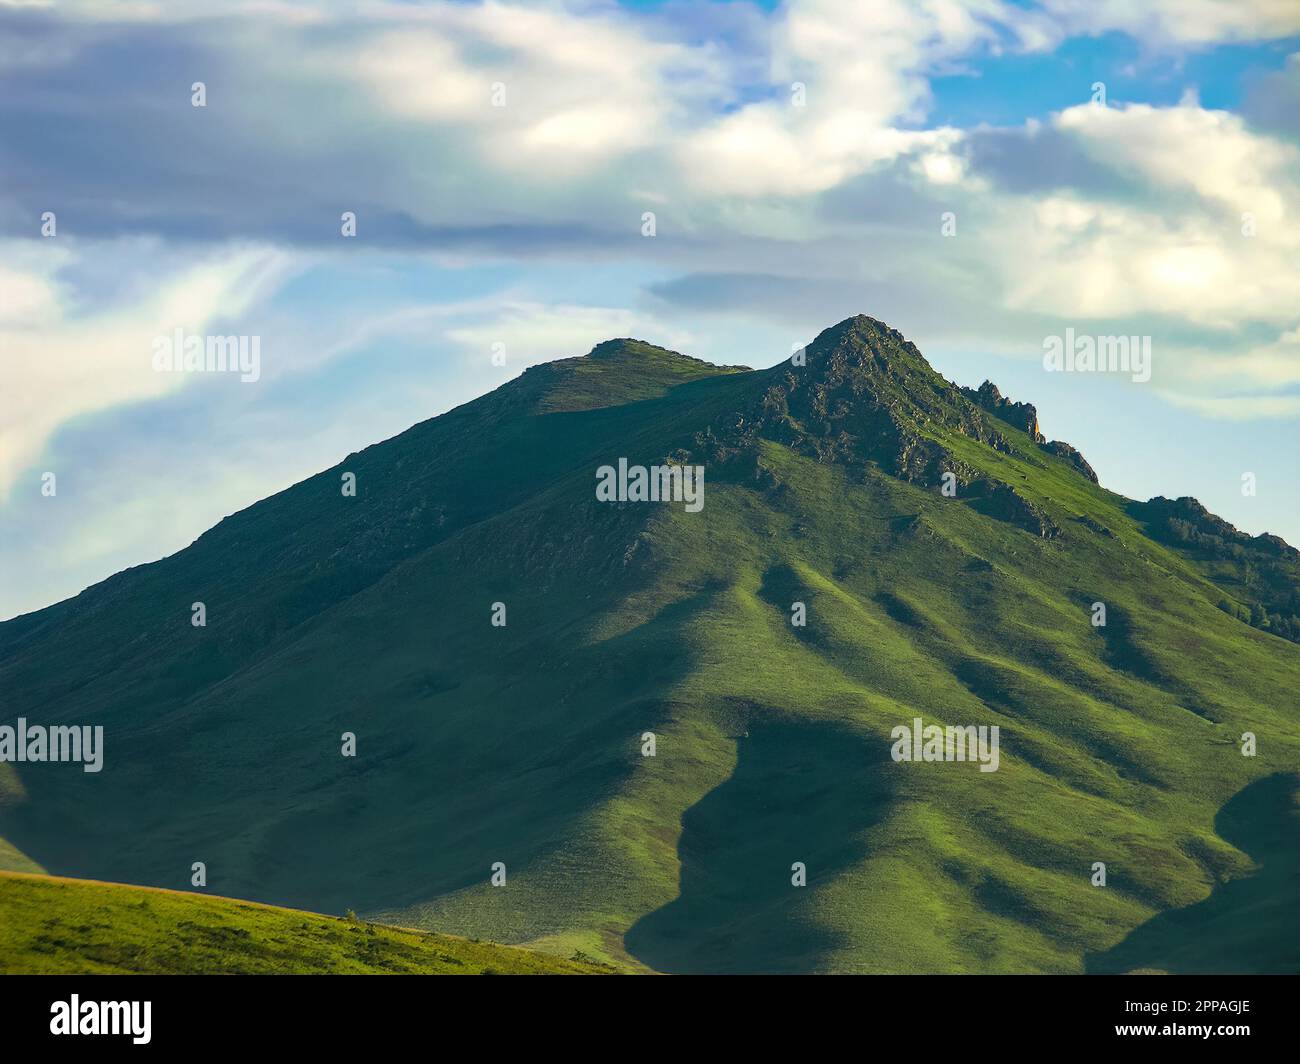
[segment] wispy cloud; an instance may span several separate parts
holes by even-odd
[[[176,329],[205,335],[216,322],[240,314],[269,291],[286,270],[286,258],[282,252],[252,249],[215,254],[175,276],[154,282],[149,294],[127,304],[81,314],[58,284],[57,273],[46,266],[44,273],[8,269],[6,292],[18,292],[18,301],[0,303],[0,356],[4,364],[6,400],[0,407],[0,500],[8,495],[20,474],[30,467],[56,429],[76,418],[119,405],[160,397],[184,385],[185,375],[155,372],[152,361],[155,337],[172,335]],[[61,249],[52,262],[65,264],[83,251],[80,247]],[[31,251],[10,249],[14,260],[33,259]]]
[[[608,335],[636,335],[731,362],[771,363],[826,323],[862,309],[893,322],[927,347],[995,352],[1035,366],[1044,336],[1067,326],[1155,337],[1158,386],[1142,401],[1233,425],[1299,417],[1294,392],[1300,356],[1300,232],[1289,219],[1300,196],[1300,134],[1286,102],[1300,99],[1300,8],[1292,2],[905,0],[853,5],[831,0],[624,7],[607,0],[543,3],[250,2],[222,7],[196,2],[34,5],[0,1],[0,352],[7,385],[0,406],[0,494],[38,473],[89,419],[132,409],[113,431],[148,433],[148,417],[183,408],[192,381],[151,371],[151,338],[174,329],[259,333],[275,342],[262,387],[221,396],[222,417],[239,421],[257,473],[228,475],[212,498],[249,500],[283,485],[290,466],[275,460],[277,424],[307,425],[311,402],[337,412],[349,393],[375,404],[356,430],[395,430],[417,395],[465,399],[537,360],[579,354]],[[1193,82],[1177,104],[1143,99],[1139,71],[1124,73],[1128,99],[1096,100],[1096,82],[1118,77],[1100,51],[1115,34],[1168,57],[1161,76],[1177,78],[1180,60],[1230,44],[1268,67],[1248,79],[1240,109],[1204,104]],[[1047,111],[1025,90],[1020,120],[957,126],[934,120],[936,80],[986,77],[1017,58],[1064,55],[1054,72],[1061,105]],[[302,460],[324,462],[353,435],[321,433]],[[121,515],[120,528],[138,527],[145,555],[149,521]],[[44,211],[57,213],[58,236],[39,236]],[[506,369],[488,361],[495,342],[511,353]],[[178,449],[202,465],[202,436]],[[191,106],[192,83],[204,82],[207,106]],[[343,212],[356,214],[357,237],[342,236]]]

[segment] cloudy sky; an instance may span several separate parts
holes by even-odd
[[[1300,538],[1300,3],[1290,0],[860,0],[569,2],[0,2],[0,618],[38,609],[124,568],[175,552],[221,518],[372,443],[491,389],[536,362],[583,353],[602,338],[633,335],[718,362],[771,366],[832,322],[862,311],[900,328],[946,376],[973,386],[988,376],[1012,397],[1036,402],[1046,434],[1080,446],[1108,487],[1135,497],[1192,494],[1243,529]],[[261,337],[261,377],[153,371],[154,339],[176,331]],[[1152,377],[1044,372],[1044,338],[1074,333],[1151,337]],[[57,474],[57,496],[41,495],[45,472]],[[341,234],[344,212],[356,214],[356,237]],[[1242,495],[1242,474],[1255,473],[1257,494]]]

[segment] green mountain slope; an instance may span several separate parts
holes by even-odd
[[[222,898],[89,881],[0,873],[0,974],[613,974],[609,967],[514,948]]]
[[[104,724],[106,769],[93,775],[66,765],[0,766],[0,835],[48,871],[183,888],[201,859],[214,892],[553,949],[667,971],[1078,971],[1163,912],[1188,908],[1258,870],[1253,853],[1215,828],[1222,807],[1257,781],[1300,767],[1300,646],[1243,623],[1219,604],[1236,597],[1215,560],[1152,532],[1141,506],[1101,488],[1072,447],[1045,442],[1021,408],[946,383],[897,332],[861,316],[826,331],[807,349],[807,365],[727,371],[628,340],[543,368],[227,519],[179,555],[117,576],[70,601],[0,626],[0,720]],[[648,465],[672,459],[706,466],[705,508],[595,501],[595,468],[622,458]],[[998,725],[1001,767],[891,761],[891,730],[918,717],[939,725]],[[190,626],[192,602],[207,604],[207,627]],[[357,757],[339,756],[343,732],[357,735]],[[357,497],[340,494],[342,472],[357,473]],[[794,862],[807,866],[807,887],[790,885]],[[1106,863],[1107,886],[1091,885],[1093,863]],[[792,603],[805,603],[807,626],[791,625]],[[1257,756],[1242,756],[1242,733],[1256,735]],[[507,866],[505,886],[489,883],[495,862]],[[643,733],[655,733],[655,757],[642,757]],[[1107,625],[1092,625],[1094,602],[1106,604]],[[507,607],[506,627],[491,625],[496,602]]]

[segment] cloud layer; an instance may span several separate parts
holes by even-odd
[[[1300,419],[1299,133],[1291,104],[1300,99],[1300,6],[1290,2],[1047,0],[1033,5],[987,0],[790,0],[769,11],[749,4],[675,3],[627,9],[614,3],[249,3],[225,8],[179,3],[0,5],[0,353],[8,386],[0,410],[0,496],[31,483],[63,433],[123,407],[174,409],[214,383],[153,374],[148,362],[151,338],[175,330],[259,333],[273,341],[265,388],[228,408],[233,418],[288,399],[285,377],[322,390],[358,352],[385,346],[415,364],[438,344],[446,394],[466,397],[507,377],[484,360],[484,348],[500,342],[515,355],[510,373],[531,361],[580,353],[603,335],[635,333],[729,361],[769,364],[837,317],[864,310],[899,326],[927,350],[978,350],[1035,364],[1046,335],[1075,331],[1152,336],[1156,362],[1149,400],[1228,424]],[[1026,94],[1018,122],[956,126],[931,121],[940,80],[994,78],[1004,64],[1064,54],[1053,74],[1071,104],[1042,112]],[[1175,105],[1113,96],[1100,51],[1114,38],[1139,42],[1126,84],[1172,78],[1183,61],[1227,44],[1251,50],[1262,69],[1243,86],[1240,106],[1204,105],[1193,82]],[[46,211],[57,215],[57,237],[40,235]],[[356,214],[356,237],[341,235],[344,212]],[[203,82],[207,106],[192,107],[193,83]],[[239,484],[256,495],[282,483]]]

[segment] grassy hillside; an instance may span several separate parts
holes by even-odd
[[[232,517],[172,559],[125,573],[63,605],[0,626],[2,713],[106,726],[103,773],[31,764],[0,778],[0,835],[48,871],[181,887],[198,859],[221,894],[387,920],[668,971],[1081,972],[1100,960],[1146,967],[1161,949],[1110,953],[1172,911],[1185,911],[1180,936],[1278,879],[1220,818],[1236,795],[1300,766],[1300,649],[1218,608],[1226,593],[1196,557],[1151,537],[1132,503],[1094,483],[1074,461],[962,396],[891,329],[856,318],[818,337],[804,367],[728,373],[641,344],[536,372]],[[705,509],[595,502],[594,468],[622,457],[649,465],[671,457],[706,464]],[[1001,768],[890,761],[891,728],[912,721],[1001,727]],[[1286,908],[1232,916],[1260,933],[1230,963],[1250,970],[1280,963],[1266,940]],[[358,498],[340,497],[339,470],[358,470]],[[190,627],[189,604],[207,602],[208,627]],[[356,733],[358,757],[340,757],[341,733]],[[509,869],[505,887],[488,885],[495,861]],[[791,886],[792,863],[807,865],[807,887]],[[807,605],[807,627],[790,624],[793,602]],[[492,603],[506,603],[508,625],[491,625]],[[1240,753],[1245,731],[1257,736],[1257,757]],[[656,757],[641,756],[644,732],[656,734]],[[1106,627],[1090,623],[1096,601],[1107,604]],[[1097,861],[1107,864],[1106,887],[1089,882]],[[1229,963],[1207,946],[1195,965]],[[944,472],[956,476],[956,497],[941,494]]]
[[[0,873],[0,974],[611,974],[607,967],[489,943],[425,933],[217,897],[80,880]]]
[[[1089,958],[1088,970],[1100,972],[1150,971],[1177,973],[1210,972],[1300,974],[1300,776],[1279,773],[1251,785],[1226,804],[1215,821],[1218,834],[1255,859],[1259,869],[1252,875],[1220,885],[1209,897],[1188,907],[1163,913],[1137,929],[1111,951]]]

